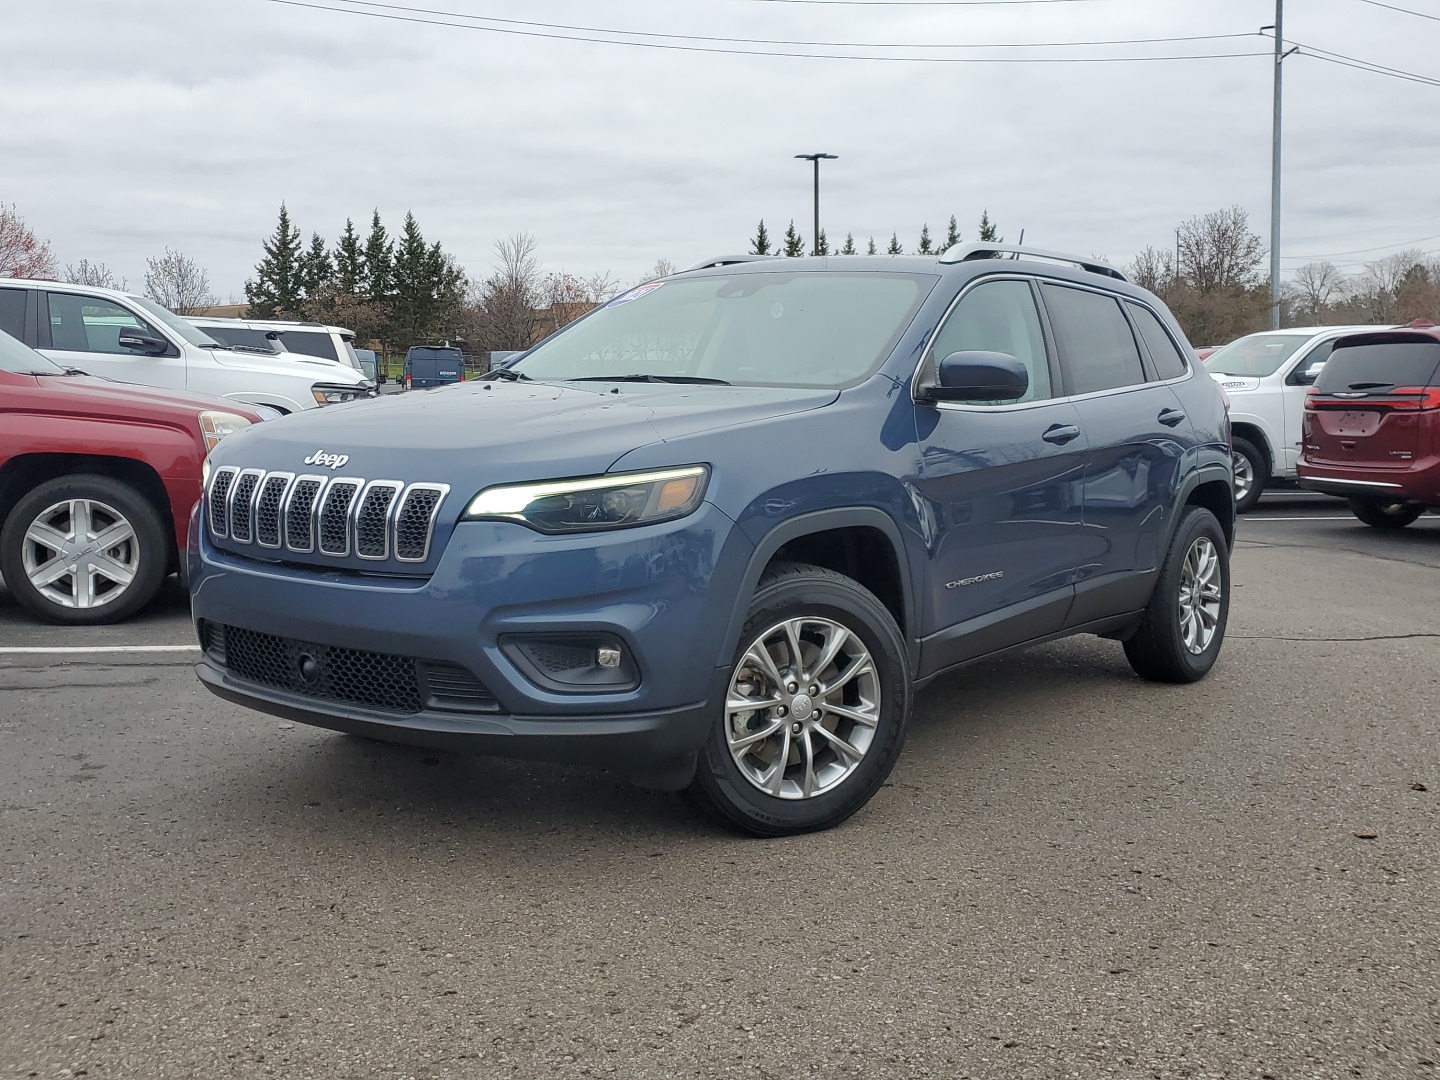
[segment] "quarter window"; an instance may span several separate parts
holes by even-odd
[[[1042,288],[1045,304],[1056,336],[1061,358],[1067,369],[1072,394],[1078,395],[1144,383],[1145,377],[1137,344],[1116,298],[1091,291],[1045,284]]]
[[[1148,309],[1136,304],[1127,304],[1154,365],[1159,379],[1163,381],[1179,377],[1185,373],[1186,365],[1183,355],[1158,318]]]
[[[932,349],[932,366],[953,352],[978,350],[1004,353],[1016,357],[1029,372],[1029,389],[1019,402],[1048,399],[1053,396],[1048,360],[1037,310],[1029,283],[1021,280],[1003,280],[982,283],[967,293],[937,332]],[[1008,404],[1015,402],[1001,402],[976,402],[975,404]]]
[[[51,292],[49,296],[51,347],[57,350],[111,354],[136,355],[133,351],[120,346],[118,339],[123,330],[138,328],[158,337],[163,337],[138,316],[126,308],[105,299],[65,293]]]

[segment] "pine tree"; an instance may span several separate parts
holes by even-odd
[[[988,209],[982,211],[982,217],[979,224],[979,241],[983,243],[1004,243],[1003,238],[988,217]]]
[[[887,248],[887,254],[895,255],[903,253],[903,249],[898,240],[898,234],[892,232],[892,237]]]
[[[854,242],[853,234],[847,232],[846,241],[840,252],[843,255],[853,255],[857,253]]]
[[[393,249],[377,209],[373,213],[371,231],[364,247],[362,262],[363,267],[362,288],[366,298],[372,302],[382,302],[388,299],[392,291],[393,271]]]
[[[317,233],[312,233],[312,239],[308,250],[301,255],[299,261],[299,280],[304,300],[318,300],[330,284],[334,270],[331,257],[321,236]]]
[[[782,254],[787,257],[802,257],[805,253],[805,247],[803,237],[798,233],[792,219],[785,234]]]
[[[917,253],[923,255],[933,254],[931,238],[928,229],[928,224],[924,224],[917,249]]]
[[[944,244],[944,251],[957,245],[961,242],[956,216],[952,214],[949,220],[948,228],[946,238]]]
[[[275,318],[279,316],[293,316],[299,313],[302,296],[302,285],[300,277],[302,254],[299,230],[291,222],[286,205],[282,202],[275,233],[262,243],[263,257],[257,266],[255,279],[246,281],[244,288],[248,305],[247,316],[253,318]]]
[[[763,218],[759,222],[756,235],[752,240],[751,254],[763,256],[771,254],[771,242]]]
[[[822,228],[817,235],[815,253],[820,256],[825,256],[831,253],[827,237],[825,232]]]
[[[361,292],[364,273],[364,260],[359,240],[351,220],[347,218],[344,231],[335,246],[334,262],[337,292],[352,296]]]
[[[877,252],[876,244],[873,236],[871,236],[868,241],[867,250],[867,255],[875,255]]]
[[[407,212],[394,252],[393,267],[393,291],[394,303],[391,322],[397,343],[418,343],[423,337],[431,314],[438,252],[433,256],[423,237],[413,213]]]

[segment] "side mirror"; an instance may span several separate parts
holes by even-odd
[[[923,398],[934,401],[952,400],[969,401],[1001,401],[1021,398],[1029,388],[1028,370],[1018,359],[1009,354],[985,351],[958,351],[943,357],[938,366],[936,383],[924,388]]]
[[[1296,384],[1308,386],[1314,384],[1318,378],[1324,365],[1323,360],[1315,363],[1303,371],[1295,371],[1294,380]]]
[[[148,355],[161,355],[169,350],[169,343],[165,340],[139,328],[126,328],[121,330],[118,339],[119,346],[126,349]]]

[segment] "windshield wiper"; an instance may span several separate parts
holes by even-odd
[[[492,380],[513,381],[531,381],[528,375],[510,368],[502,367],[494,369],[482,376],[480,381]]]
[[[616,375],[581,377],[570,381],[646,382],[651,383],[678,384],[731,385],[727,380],[695,376],[679,375],[661,375],[646,373],[637,373],[626,375]]]
[[[52,370],[34,371],[28,373],[39,376],[81,376],[92,377],[90,373],[81,369],[72,367],[68,367],[58,371]]]

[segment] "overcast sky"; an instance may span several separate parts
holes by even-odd
[[[1274,20],[1274,0],[1069,0],[835,3],[818,0],[395,0],[385,4],[313,0],[314,8],[261,0],[0,0],[0,202],[13,204],[65,265],[87,257],[142,285],[146,257],[172,246],[201,262],[221,300],[241,297],[283,199],[301,230],[334,240],[348,215],[363,227],[376,207],[393,233],[407,210],[476,277],[489,271],[497,237],[532,232],[545,267],[635,281],[661,257],[679,264],[746,248],[760,217],[777,236],[791,219],[810,237],[811,167],[793,154],[824,150],[840,156],[822,167],[822,223],[832,241],[899,238],[912,251],[925,222],[937,239],[954,213],[967,240],[985,208],[1008,240],[1128,262],[1145,245],[1169,246],[1180,220],[1237,203],[1249,212],[1253,230],[1268,238],[1272,62],[1258,28]],[[1324,62],[1304,49],[1285,62],[1284,268],[1326,256],[1348,270],[1403,247],[1440,251],[1440,87]],[[1289,0],[1284,37],[1302,45],[1440,80],[1440,0]],[[378,14],[462,22],[460,15],[609,29],[630,40],[721,49],[940,58],[1003,57],[1025,63],[929,62],[735,55],[567,40],[378,18]],[[958,45],[1110,41],[1205,36],[1239,37],[1061,48],[954,49]],[[867,44],[863,49],[711,42],[640,34]],[[1063,57],[1162,57],[1220,53],[1249,54],[1225,58],[1096,63],[1032,62]],[[510,31],[606,36],[492,21]]]

